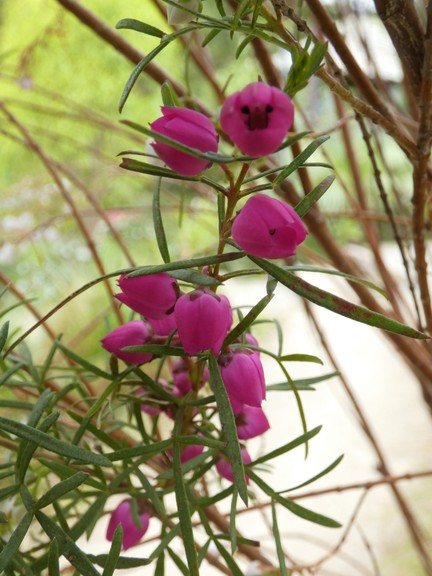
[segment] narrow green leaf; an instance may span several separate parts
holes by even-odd
[[[170,556],[177,567],[183,575],[184,576],[189,576],[190,574],[188,567],[178,555],[169,547],[167,549]]]
[[[59,551],[57,539],[53,538],[51,542],[49,547],[48,560],[48,570],[49,576],[60,576],[59,559]]]
[[[180,102],[178,97],[171,84],[168,80],[165,80],[161,87],[161,96],[164,106],[176,107],[180,107]]]
[[[17,553],[21,544],[29,529],[34,515],[32,511],[28,511],[23,517],[0,553],[0,573],[2,573],[8,566]]]
[[[126,84],[121,96],[119,104],[119,112],[121,113],[126,102],[132,89],[138,78],[142,72],[155,57],[163,50],[164,50],[169,43],[170,42],[166,40],[161,42],[158,46],[145,56],[136,66],[132,72]]]
[[[173,539],[181,534],[181,527],[180,523],[178,523],[168,531],[161,537],[158,545],[155,549],[150,556],[150,562],[154,561],[157,558],[166,550],[169,544]]]
[[[127,346],[121,349],[123,351],[130,352],[134,352],[147,353],[155,355],[174,356],[184,356],[185,354],[184,349],[180,347],[169,346],[161,344],[145,344],[143,345]]]
[[[17,436],[34,442],[39,446],[47,450],[61,455],[66,457],[92,464],[103,466],[112,466],[111,462],[104,456],[69,444],[36,429],[7,418],[0,417],[0,429]]]
[[[187,491],[184,482],[181,466],[181,446],[176,437],[182,429],[183,410],[180,409],[177,414],[173,434],[173,460],[174,488],[177,506],[177,511],[179,520],[181,527],[182,535],[190,576],[199,576],[199,567],[195,545],[194,532],[191,519],[192,514],[189,503]]]
[[[220,420],[226,443],[226,451],[233,473],[236,486],[240,496],[247,506],[248,498],[247,487],[242,457],[237,434],[237,429],[234,415],[232,409],[219,369],[216,358],[212,352],[209,356],[210,384],[215,396],[219,412]]]
[[[117,565],[116,566],[117,570],[124,570],[146,566],[152,563],[152,560],[148,558],[128,557],[124,556],[120,556],[117,561]],[[92,555],[88,554],[88,558],[92,563],[102,567],[103,568],[105,567],[108,560],[108,554]]]
[[[284,445],[256,459],[251,465],[254,466],[264,463],[290,451],[299,446],[306,443],[320,432],[322,426],[318,426]]]
[[[306,161],[323,143],[329,139],[329,136],[325,135],[318,138],[313,141],[288,165],[283,169],[281,173],[277,176],[273,182],[273,187],[275,187],[282,183],[287,177],[301,167]]]
[[[119,21],[116,25],[116,29],[128,29],[132,30],[152,36],[162,38],[167,34],[159,29],[155,27],[138,20],[130,18],[126,18]]]
[[[202,43],[202,47],[204,47],[212,41],[222,30],[220,29],[213,29],[206,35]]]
[[[165,263],[170,262],[170,258],[169,251],[164,227],[162,217],[160,206],[160,198],[161,178],[159,177],[154,191],[153,198],[153,222],[157,244],[161,255]]]
[[[232,556],[219,541],[216,537],[213,541],[217,548],[220,554],[225,561],[230,571],[231,576],[244,576],[244,572],[240,569],[238,565],[235,561]]]
[[[118,561],[121,551],[123,539],[123,528],[121,523],[117,525],[114,533],[110,550],[104,568],[102,576],[113,576],[115,570],[117,566]]]
[[[245,333],[273,298],[273,293],[262,298],[244,317],[228,334],[224,340],[223,347],[227,346],[232,343],[244,333]]]
[[[110,380],[112,378],[111,374],[101,369],[97,366],[89,362],[84,358],[80,356],[67,347],[62,344],[61,341],[57,340],[57,345],[62,351],[67,356],[75,362],[96,376],[98,376]]]
[[[278,491],[278,494],[282,494],[282,493],[291,491],[296,490],[312,483],[326,475],[339,465],[338,464],[343,460],[344,455],[341,455],[333,462],[327,467],[319,473],[314,476],[306,481],[287,490]]]
[[[257,257],[249,256],[252,261],[280,282],[297,294],[313,303],[353,320],[397,334],[417,339],[429,339],[427,335],[378,313],[372,311],[359,305],[356,305],[315,286],[310,284],[301,278],[289,272],[266,260]]]
[[[85,482],[89,475],[83,472],[77,472],[70,477],[54,486],[36,502],[36,508],[41,509],[60,499],[66,494],[74,490],[83,483]]]
[[[9,321],[8,321],[2,325],[0,329],[0,352],[2,351],[6,343],[8,335],[9,327]]]
[[[110,453],[106,454],[107,459],[108,459],[112,462],[145,455],[149,457],[149,458],[155,454],[171,449],[173,443],[172,439],[166,439],[168,440],[161,441],[148,446],[141,446],[139,445],[134,447],[121,449]]]
[[[193,181],[199,181],[199,177],[187,176],[181,175],[167,168],[153,164],[144,162],[131,158],[123,158],[119,166],[120,168],[134,172],[160,177],[178,180]]]
[[[296,390],[315,390],[311,386],[326,380],[340,375],[340,373],[336,371],[320,376],[310,378],[295,380],[294,382]],[[291,391],[294,389],[289,382],[284,382],[282,383],[273,384],[267,386],[267,391]]]
[[[321,182],[300,201],[295,208],[298,215],[302,218],[309,212],[312,207],[325,193],[329,188],[335,179],[335,175],[330,175]]]
[[[59,527],[46,515],[42,511],[37,511],[35,515],[41,526],[50,539],[56,539],[58,543],[60,553],[67,558],[70,563],[74,566],[80,575],[85,576],[100,576],[100,573],[95,569],[93,564],[88,557],[63,530]]]
[[[205,274],[200,273],[195,270],[187,269],[189,270],[180,270],[169,273],[171,274],[169,275],[181,281],[195,285],[206,286],[217,286],[222,285],[220,281],[212,277]]]
[[[277,519],[275,503],[273,498],[271,502],[272,508],[272,524],[273,534],[275,542],[276,548],[279,564],[280,572],[280,576],[289,576],[286,567],[285,558],[282,545]]]
[[[230,517],[230,534],[231,548],[231,552],[233,556],[237,549],[237,533],[236,526],[237,504],[238,491],[235,487],[234,489],[231,502]]]
[[[296,515],[304,519],[320,525],[332,528],[338,528],[342,526],[339,523],[330,518],[305,508],[288,499],[282,497],[278,494],[274,492],[272,488],[265,483],[261,478],[257,476],[255,472],[248,470],[248,474],[251,480],[270,497],[277,502]]]
[[[235,54],[235,59],[237,60],[245,49],[254,39],[254,37],[252,36],[246,36],[240,43],[237,48]]]
[[[85,513],[80,516],[78,521],[74,524],[70,530],[70,535],[73,539],[75,541],[85,533],[89,536],[102,515],[108,496],[107,494],[101,493],[88,508]]]
[[[313,355],[305,354],[288,354],[290,355],[285,355],[280,357],[279,360],[285,362],[285,361],[292,362],[307,362],[316,363],[322,365],[323,365],[323,363],[321,359]]]

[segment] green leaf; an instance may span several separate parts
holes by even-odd
[[[240,43],[237,48],[235,54],[235,59],[237,60],[240,56],[246,47],[254,40],[254,36],[246,36]]]
[[[123,539],[123,528],[121,523],[117,525],[114,533],[110,550],[104,568],[102,576],[113,576],[115,570],[117,566],[118,561],[121,551]]]
[[[294,382],[296,390],[313,390],[315,389],[310,387],[318,383],[326,380],[340,375],[340,373],[336,371],[320,376],[310,378],[295,380]],[[273,384],[267,386],[267,391],[292,391],[293,388],[289,382],[284,382],[282,383]]]
[[[285,355],[280,357],[279,360],[285,362],[285,361],[294,362],[307,362],[316,363],[322,365],[323,365],[323,363],[321,359],[313,355],[305,354],[288,354],[290,355]]]
[[[7,321],[8,322],[4,323],[0,329],[0,352],[2,351],[6,343],[8,335],[9,327],[9,322]]]
[[[168,80],[165,80],[161,87],[161,96],[164,106],[176,107],[180,107],[180,102],[176,93],[173,88],[171,84]]]
[[[337,528],[341,527],[340,523],[330,518],[305,508],[288,499],[282,497],[278,494],[259,477],[252,470],[248,470],[248,474],[251,480],[270,497],[277,502],[296,515],[304,519],[320,525],[332,528]]]
[[[285,556],[283,550],[277,519],[275,503],[273,498],[271,502],[272,508],[272,529],[275,542],[276,548],[279,564],[280,572],[280,576],[288,576],[285,561]]]
[[[245,333],[273,298],[273,293],[262,298],[244,317],[228,334],[224,340],[223,347],[225,347],[232,343],[244,333]]]
[[[101,493],[88,508],[85,513],[80,516],[78,521],[74,524],[70,530],[71,537],[76,541],[85,533],[89,536],[102,515],[108,496],[107,494]]]
[[[142,72],[148,65],[157,55],[168,46],[169,42],[170,41],[166,40],[161,42],[158,46],[145,56],[136,66],[132,72],[126,84],[121,96],[119,104],[119,112],[121,113],[126,102],[132,89],[138,78]]]
[[[119,21],[116,25],[116,29],[128,29],[132,30],[152,36],[162,38],[167,34],[159,29],[155,27],[138,20],[130,18],[126,18]]]
[[[32,511],[28,511],[23,517],[0,553],[0,573],[2,573],[8,566],[17,553],[21,544],[29,529],[34,515]]]
[[[256,466],[256,465],[264,463],[290,451],[299,446],[306,443],[320,432],[322,426],[318,426],[284,445],[258,458],[252,462],[251,466]]]
[[[124,570],[146,566],[152,563],[152,559],[146,558],[131,557],[119,556],[116,567],[119,570]],[[97,564],[98,566],[105,567],[108,560],[108,554],[92,555],[88,554],[88,558],[93,564]]]
[[[302,218],[309,212],[312,207],[325,193],[328,190],[335,179],[335,175],[330,175],[321,182],[300,201],[295,208],[298,215]]]
[[[131,352],[147,353],[155,355],[174,356],[184,356],[185,354],[184,349],[180,347],[169,346],[161,344],[145,344],[141,345],[127,346],[123,348],[122,347],[122,351]]]
[[[146,174],[154,176],[188,181],[199,181],[199,177],[187,176],[181,175],[169,169],[164,167],[130,158],[123,158],[119,166],[119,167],[130,171]]]
[[[417,339],[429,339],[427,335],[378,313],[372,311],[359,305],[354,304],[310,284],[301,278],[289,272],[266,260],[257,257],[249,256],[252,261],[284,285],[297,294],[313,303],[353,320],[397,334]]]
[[[303,165],[306,161],[321,145],[329,139],[329,136],[325,135],[318,138],[311,142],[290,164],[286,166],[278,176],[274,179],[273,183],[273,187],[275,187],[282,183],[288,176],[294,172]]]
[[[178,516],[181,528],[184,545],[190,576],[199,576],[199,568],[197,556],[197,552],[195,547],[194,530],[192,525],[191,516],[192,516],[186,488],[184,482],[181,465],[181,446],[177,438],[182,427],[183,414],[183,410],[180,409],[177,414],[173,434],[173,463],[174,485]]]
[[[70,477],[63,481],[57,484],[50,489],[36,502],[36,508],[39,509],[43,508],[58,500],[68,493],[75,489],[83,483],[85,482],[89,475],[83,472],[77,472]]]
[[[202,43],[202,47],[204,47],[212,41],[222,30],[218,29],[213,29],[206,35]]]
[[[100,573],[94,568],[93,564],[86,554],[79,548],[71,538],[46,515],[42,511],[37,511],[35,515],[41,526],[50,539],[56,539],[58,543],[60,553],[67,558],[70,563],[74,566],[80,575],[85,576],[100,576]]]
[[[161,179],[159,176],[157,184],[154,191],[153,198],[153,222],[157,243],[161,256],[165,263],[170,262],[169,250],[165,233],[160,206],[160,197]]]
[[[246,482],[243,462],[237,434],[237,429],[235,419],[230,402],[219,369],[216,358],[212,352],[209,356],[210,384],[215,396],[219,412],[220,420],[226,443],[226,451],[234,476],[234,481],[240,496],[247,506],[248,499],[247,486]]]
[[[70,458],[91,464],[102,466],[111,466],[111,463],[105,456],[71,445],[34,428],[7,418],[0,417],[0,429],[17,436],[36,443],[39,446],[47,450],[61,455],[67,458]]]
[[[230,571],[231,576],[244,576],[244,572],[240,569],[238,565],[234,560],[232,556],[219,541],[216,537],[213,541],[217,548],[220,554],[225,561]]]
[[[59,557],[59,550],[57,540],[56,538],[53,538],[51,542],[49,547],[48,558],[48,572],[49,576],[60,576]]]
[[[217,286],[222,285],[220,281],[212,277],[205,274],[202,274],[194,270],[188,269],[190,270],[180,270],[172,272],[169,275],[181,281],[195,285],[204,286]]]
[[[230,514],[230,530],[231,552],[233,556],[237,549],[237,533],[236,526],[237,504],[238,490],[234,487],[231,503]]]
[[[57,345],[64,354],[78,364],[96,376],[109,380],[112,380],[112,375],[109,373],[101,369],[97,366],[89,362],[84,358],[80,356],[67,347],[63,345],[61,341],[57,340]]]
[[[341,455],[331,464],[319,473],[314,476],[306,481],[300,484],[286,490],[278,491],[278,494],[282,494],[282,493],[291,491],[296,490],[312,483],[326,475],[339,465],[338,464],[343,460],[344,455]]]
[[[170,556],[177,567],[183,575],[184,576],[189,576],[190,574],[188,567],[178,555],[169,547],[167,549]]]
[[[169,439],[146,446],[147,445],[139,445],[129,448],[125,448],[106,454],[107,459],[108,459],[112,462],[120,460],[124,460],[130,458],[138,456],[148,456],[148,458],[152,457],[155,454],[171,449],[173,443],[172,439]]]

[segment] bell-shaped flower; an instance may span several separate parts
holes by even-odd
[[[280,89],[265,84],[261,82],[256,82],[247,86],[242,90],[233,94],[226,99],[221,110],[220,120],[223,131],[227,134],[235,145],[245,154],[255,157],[265,156],[274,152],[278,149],[292,125],[294,117],[294,107],[288,95]]]
[[[186,445],[181,448],[180,459],[181,463],[184,463],[200,455],[201,455],[204,450],[204,446],[202,445]]]
[[[234,482],[234,477],[231,464],[224,458],[222,458],[216,462],[216,468],[220,476],[231,482]],[[241,451],[242,460],[244,464],[248,464],[252,461],[247,449],[243,447]],[[247,475],[245,475],[246,483],[249,484],[249,479]]]
[[[174,313],[173,312],[161,318],[157,319],[147,317],[148,322],[154,330],[155,335],[160,336],[168,336],[172,331],[176,329],[176,325]]]
[[[233,410],[235,414],[239,413],[244,405],[260,407],[266,396],[266,390],[264,373],[260,357],[257,353],[247,348],[239,348],[234,350],[229,349],[221,354],[218,359],[221,376],[231,402]]]
[[[179,143],[203,152],[217,152],[218,146],[218,138],[215,128],[208,117],[199,112],[185,108],[175,107],[161,107],[163,115],[150,125],[152,130],[172,139]],[[205,159],[198,158],[162,142],[158,141],[151,144],[155,152],[173,171],[186,176],[196,176],[209,167],[211,163]]]
[[[123,549],[125,550],[139,543],[141,539],[147,531],[149,526],[150,514],[146,511],[138,512],[140,524],[140,526],[136,526],[132,513],[131,504],[131,500],[123,500],[112,513],[108,524],[106,536],[107,540],[112,541],[115,530],[120,523],[123,529]]]
[[[298,245],[304,241],[307,235],[307,231],[300,218],[291,206],[281,201],[262,194],[256,194],[250,197],[233,221],[232,230],[232,236],[235,242],[246,252],[255,256],[272,259],[285,258],[293,255]]]
[[[210,349],[217,355],[220,351],[225,337],[232,323],[232,311],[228,299],[223,295],[216,294],[207,288],[200,288],[181,296],[177,301],[174,311],[180,340],[185,351],[191,355]]]
[[[242,440],[250,439],[258,436],[267,431],[271,427],[264,412],[261,407],[250,406],[245,404],[236,416],[236,421],[238,438]]]
[[[161,319],[172,312],[179,294],[179,289],[176,280],[164,272],[145,276],[127,277],[125,274],[120,277],[118,282],[121,292],[115,295],[118,300],[136,312],[148,318],[155,319]]]
[[[152,361],[153,355],[148,353],[132,352],[123,351],[124,347],[143,345],[151,340],[151,333],[146,323],[140,320],[135,320],[130,322],[120,325],[106,335],[101,341],[103,348],[125,362],[132,364],[142,364]]]

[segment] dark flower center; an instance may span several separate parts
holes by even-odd
[[[245,124],[251,131],[255,130],[266,129],[269,123],[269,116],[273,110],[273,106],[269,105],[264,106],[258,106],[251,108],[248,106],[242,106],[241,111],[245,116],[246,114]]]

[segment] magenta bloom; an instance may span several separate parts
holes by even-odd
[[[139,542],[148,529],[150,517],[149,513],[145,511],[139,514],[139,516],[141,527],[135,525],[132,515],[130,500],[124,500],[119,505],[112,513],[107,529],[106,537],[108,541],[112,541],[115,530],[120,523],[123,529],[123,549],[125,550],[133,546]]]
[[[154,331],[155,335],[162,336],[168,336],[172,331],[176,329],[176,325],[174,313],[173,312],[159,319],[147,318],[148,323],[150,324]]]
[[[153,355],[147,353],[131,352],[123,351],[122,349],[129,346],[145,345],[151,338],[151,333],[146,323],[140,320],[135,320],[116,327],[106,335],[101,341],[103,348],[109,352],[113,353],[117,357],[126,362],[132,364],[142,364],[152,361]]]
[[[262,408],[253,406],[244,405],[236,417],[237,430],[238,438],[242,440],[250,439],[258,436],[267,431],[270,427],[268,420]]]
[[[151,129],[180,143],[203,152],[217,152],[218,146],[218,138],[214,127],[209,118],[199,112],[185,108],[175,107],[161,107],[163,115],[150,125]],[[157,155],[174,171],[187,176],[196,176],[211,165],[208,161],[190,155],[161,142],[157,141],[151,144]]]
[[[152,274],[154,275],[129,277],[128,279],[124,273],[119,279],[118,284],[122,292],[115,295],[118,300],[136,312],[151,319],[162,319],[172,311],[176,302],[179,292],[178,286],[176,280],[164,273]]]
[[[233,410],[235,414],[241,412],[243,404],[250,406],[261,407],[262,402],[266,396],[266,390],[263,367],[258,353],[246,348],[239,348],[235,350],[230,350],[220,355],[218,361],[222,378],[232,405]]]
[[[226,459],[222,458],[216,463],[216,468],[220,476],[231,482],[234,482],[234,477],[231,465]],[[241,451],[242,460],[244,464],[248,464],[252,461],[250,456],[246,448],[242,448]],[[249,479],[247,475],[245,475],[246,483],[249,484]]]
[[[226,99],[222,107],[220,118],[222,128],[243,153],[256,157],[266,156],[276,151],[284,140],[286,134],[292,125],[294,116],[294,107],[288,95],[279,89],[260,82],[255,82],[245,87],[242,91],[234,93]]]
[[[300,218],[291,206],[279,200],[260,194],[250,197],[233,222],[232,229],[232,236],[234,240],[245,252],[258,257],[273,259],[290,257],[295,253],[296,247],[304,241],[307,235],[307,231]]]
[[[224,339],[232,323],[232,311],[228,299],[223,295],[218,295],[206,288],[200,288],[181,296],[177,302],[174,311],[180,340],[185,351],[191,355],[210,349],[217,355],[220,351]]]

